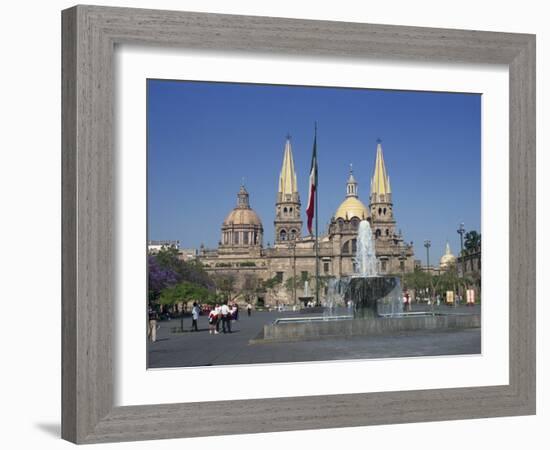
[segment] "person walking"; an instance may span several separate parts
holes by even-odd
[[[199,331],[198,328],[198,320],[200,313],[200,309],[196,301],[193,303],[192,314],[192,324],[191,331]]]
[[[229,333],[231,333],[231,312],[226,300],[224,302],[221,307],[222,326],[222,330],[224,334],[228,332]]]
[[[248,303],[247,306],[247,314],[249,318],[251,315],[252,307],[251,303]]]
[[[156,340],[157,323],[158,315],[155,310],[151,307],[149,307],[148,316],[148,324],[147,335],[149,339],[153,344]]]

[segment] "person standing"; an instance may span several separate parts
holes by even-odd
[[[221,307],[222,325],[222,330],[225,335],[226,332],[231,333],[231,312],[226,300],[224,302]]]
[[[153,344],[156,340],[157,322],[158,316],[155,310],[151,307],[149,307],[148,316],[148,326],[147,335],[150,340]]]
[[[219,304],[216,304],[214,309],[216,320],[215,334],[218,334],[220,330],[221,314],[221,308]]]
[[[199,331],[198,328],[198,320],[200,313],[200,309],[196,301],[193,303],[192,314],[192,324],[191,331]]]
[[[248,303],[247,306],[247,312],[249,318],[251,315],[252,307],[251,303]]]
[[[218,329],[217,331],[218,325],[218,321],[217,304],[215,309],[214,307],[209,313],[209,333],[212,334],[218,334]]]

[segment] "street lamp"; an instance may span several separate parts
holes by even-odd
[[[464,264],[464,259],[463,238],[465,232],[464,223],[460,223],[459,227],[457,230],[457,232],[460,236],[461,254],[460,252],[461,258],[461,265],[462,267],[461,274],[463,278],[464,276],[465,269]]]
[[[431,246],[431,241],[429,240],[425,240],[424,243],[424,247],[426,248],[427,254],[427,263],[426,270],[428,273],[430,265],[429,264],[429,249]]]

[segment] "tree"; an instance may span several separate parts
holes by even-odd
[[[182,282],[187,282],[204,288],[210,291],[214,291],[215,287],[214,283],[199,261],[190,261],[186,262],[179,259],[177,249],[173,247],[164,247],[156,253],[150,253],[148,256],[148,294],[150,302],[158,300],[160,293],[166,288]]]
[[[154,256],[150,255],[148,257],[148,297],[151,302],[157,300],[162,290],[170,286],[177,284],[180,279],[179,274],[169,267],[162,267]]]
[[[276,297],[280,288],[282,283],[279,277],[275,276],[273,277],[268,279],[261,282],[261,289],[265,292],[266,292],[270,293],[272,297]]]
[[[234,274],[230,273],[217,273],[213,278],[214,283],[217,290],[221,293],[225,300],[229,301],[233,300],[233,294],[235,290],[236,282],[236,278]]]
[[[432,286],[432,275],[416,267],[413,272],[407,273],[402,277],[403,283],[403,287],[406,289],[413,290],[417,292],[424,290]]]
[[[465,239],[464,246],[466,251],[469,252],[477,251],[481,245],[481,234],[474,230],[470,231],[465,234]]]
[[[159,299],[159,303],[163,305],[169,305],[173,306],[179,303],[185,303],[189,301],[199,301],[201,302],[209,297],[209,291],[205,288],[189,282],[184,281],[173,286],[165,288],[161,293]],[[184,327],[183,322],[183,314],[181,320],[181,331]]]
[[[260,281],[256,274],[245,274],[241,289],[241,294],[247,302],[252,302],[252,300],[261,288]]]

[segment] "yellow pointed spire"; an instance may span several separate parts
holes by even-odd
[[[284,152],[284,157],[279,179],[279,186],[278,191],[280,195],[281,193],[284,199],[286,195],[291,195],[298,192],[297,184],[297,180],[296,173],[294,168],[294,164],[290,139],[290,136],[288,136],[286,142]]]
[[[389,177],[387,174],[384,161],[382,148],[380,139],[378,140],[377,149],[376,160],[375,165],[374,174],[371,180],[371,197],[375,195],[378,196],[391,194],[391,189]]]

